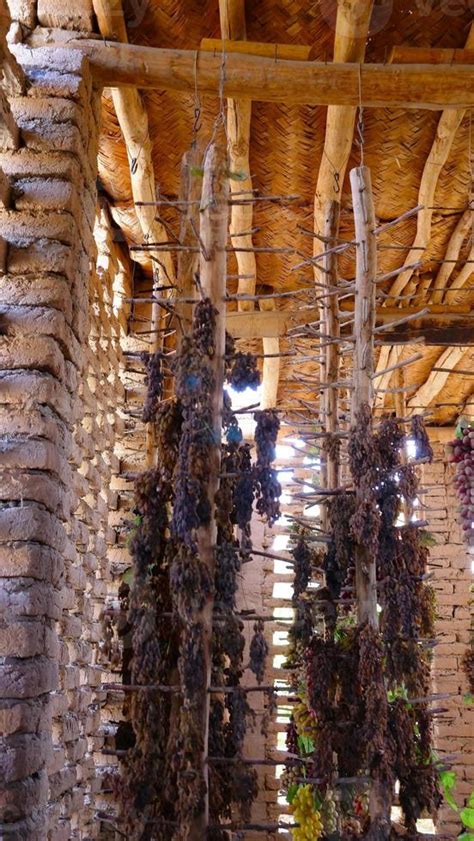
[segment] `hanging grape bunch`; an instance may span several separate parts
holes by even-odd
[[[415,443],[416,447],[416,460],[420,462],[431,462],[433,458],[433,451],[424,425],[423,418],[419,415],[414,415],[411,422],[411,437]]]
[[[234,355],[233,363],[229,373],[229,381],[232,387],[238,392],[244,391],[248,388],[256,389],[260,383],[260,373],[257,367],[255,356],[251,353],[245,353],[239,352]]]
[[[457,427],[455,439],[448,444],[449,452],[448,461],[456,465],[456,471],[454,483],[460,502],[460,517],[465,540],[470,542],[474,536],[473,524],[474,520],[474,428],[471,424],[461,421]]]
[[[293,837],[294,841],[317,841],[321,836],[323,828],[321,819],[321,815],[315,805],[313,786],[309,785],[302,785],[298,789],[289,808],[290,813],[293,815],[298,826],[293,829]]]
[[[141,355],[141,359],[145,366],[146,372],[145,383],[147,387],[147,392],[143,409],[142,418],[144,422],[148,423],[154,420],[162,397],[163,385],[162,358],[161,352],[151,354],[144,351]]]
[[[279,498],[281,494],[281,486],[277,478],[277,472],[272,466],[276,453],[276,443],[280,424],[277,412],[273,409],[268,409],[256,412],[254,416],[256,421],[255,438],[257,457],[255,469],[256,497],[257,501],[256,506],[258,513],[265,518],[271,527],[280,517]]]
[[[250,669],[255,675],[259,684],[263,683],[266,659],[269,651],[269,647],[264,635],[264,623],[260,620],[254,624],[254,633],[250,645],[250,661],[249,665]]]

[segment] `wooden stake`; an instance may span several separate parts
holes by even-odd
[[[354,424],[361,406],[365,403],[372,407],[373,399],[372,377],[374,369],[374,358],[373,335],[375,327],[376,299],[376,287],[375,282],[377,261],[375,236],[373,232],[375,228],[375,213],[373,204],[370,171],[365,166],[351,170],[350,174],[357,245],[356,250],[356,287],[354,332],[355,338],[354,367],[354,394],[352,404],[352,423]]]
[[[325,372],[327,385],[335,384],[338,380],[340,359],[338,341],[340,337],[339,309],[337,296],[330,296],[320,305],[321,321],[324,325],[325,333],[336,341],[330,341],[325,348]],[[336,388],[327,388],[323,397],[323,408],[325,412],[325,432],[332,435],[336,433],[338,428],[338,392]],[[334,239],[338,233],[340,205],[333,199],[326,205],[323,234],[329,240]],[[329,489],[337,488],[339,484],[339,457],[328,451],[326,465],[326,484]],[[325,254],[323,266],[327,271],[328,285],[336,286],[337,278],[337,257],[333,249],[328,249]]]
[[[350,176],[354,213],[355,233],[358,244],[356,251],[355,341],[354,366],[354,388],[352,402],[352,425],[356,422],[360,410],[365,403],[373,407],[374,335],[376,300],[376,287],[375,282],[377,266],[376,238],[374,232],[376,226],[370,172],[365,166],[351,170]],[[358,543],[355,548],[357,608],[359,623],[378,627],[376,576],[376,559],[365,544]],[[373,841],[383,841],[388,838],[391,830],[390,811],[391,801],[390,790],[378,779],[373,779],[370,789],[370,811],[371,825],[367,838]],[[362,505],[365,493],[358,485],[356,491],[356,503]]]
[[[215,564],[215,549],[217,538],[217,526],[215,518],[215,500],[219,485],[219,476],[221,472],[221,450],[225,337],[226,254],[224,248],[227,236],[228,214],[228,180],[225,175],[226,167],[225,157],[213,143],[208,148],[205,159],[200,214],[200,239],[202,246],[200,257],[200,282],[204,296],[210,298],[216,310],[215,353],[212,361],[213,375],[212,412],[213,446],[210,453],[210,468],[208,485],[206,490],[211,509],[211,517],[208,525],[200,527],[197,532],[197,542],[199,557],[209,570],[211,580],[214,580]],[[212,595],[194,619],[202,625],[205,667],[199,716],[203,747],[201,758],[201,770],[206,786],[202,809],[190,826],[189,841],[201,841],[206,838],[209,821],[208,746],[209,740],[209,714],[210,710],[209,689],[211,685],[213,601]]]

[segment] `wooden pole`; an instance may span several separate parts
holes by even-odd
[[[356,289],[354,319],[354,334],[355,338],[354,359],[354,390],[352,404],[352,423],[354,424],[358,413],[363,404],[373,405],[373,393],[372,376],[374,372],[374,337],[376,306],[376,281],[377,259],[375,229],[375,212],[373,202],[370,171],[367,167],[360,167],[351,170],[350,175],[354,214],[356,246]]]
[[[298,104],[336,104],[350,106],[403,108],[437,110],[466,108],[474,105],[474,68],[470,65],[395,65],[276,60],[259,56],[230,53],[226,56],[223,92],[225,97]],[[178,50],[91,40],[71,39],[67,48],[80,50],[89,60],[95,83],[110,87],[135,86],[142,89],[156,89],[194,92],[196,75],[196,50]],[[222,83],[222,56],[201,52],[198,57],[199,93],[219,94]],[[49,42],[43,49],[56,49],[64,44]]]
[[[354,389],[352,399],[352,425],[356,422],[358,414],[364,403],[373,408],[374,335],[376,304],[376,287],[377,253],[375,231],[376,225],[370,171],[366,166],[351,170],[350,175],[354,214],[356,247],[356,286],[355,309]],[[359,624],[368,624],[378,629],[376,574],[376,558],[365,544],[357,543],[355,548],[357,608]],[[386,784],[375,778],[371,784],[369,802],[371,825],[367,838],[371,841],[383,841],[388,838],[391,830],[390,814],[391,796]],[[358,485],[355,490],[357,504],[362,506],[366,492]]]
[[[330,247],[338,232],[340,204],[334,200],[327,203],[326,208],[323,235],[328,241],[328,253],[323,259],[323,266],[325,270],[325,278],[329,285],[337,285],[337,254]],[[336,340],[340,335],[338,297],[334,295],[323,299],[320,310],[321,323],[324,324],[324,332]],[[338,390],[334,388],[326,388],[323,397],[323,407],[325,411],[325,431],[331,435],[337,432],[338,426]],[[332,384],[337,383],[339,376],[339,346],[337,342],[330,342],[325,349],[325,383]],[[330,490],[339,487],[339,458],[334,454],[334,449],[330,448],[326,454],[326,485]]]
[[[213,443],[210,454],[210,468],[207,495],[211,509],[211,517],[208,525],[200,527],[197,532],[197,543],[200,560],[208,567],[213,581],[215,572],[215,548],[217,540],[217,526],[215,518],[215,501],[221,470],[221,446],[224,374],[225,329],[226,254],[225,249],[228,221],[228,182],[225,156],[213,143],[209,147],[205,156],[200,217],[200,280],[203,294],[211,300],[216,310],[215,352],[211,363],[213,371],[212,410]],[[206,838],[209,824],[209,793],[208,760],[210,695],[212,660],[212,632],[213,600],[211,596],[195,619],[202,626],[205,669],[202,690],[202,700],[199,711],[203,748],[201,759],[201,770],[206,786],[203,809],[190,826],[189,841],[202,841]]]
[[[189,204],[183,205],[179,237],[180,243],[187,245],[195,245],[200,224],[199,204],[195,203],[199,198],[202,187],[202,178],[194,173],[200,171],[203,152],[194,145],[183,156],[181,166],[181,184],[180,197]],[[183,334],[189,332],[192,320],[193,300],[198,298],[194,282],[194,277],[199,265],[199,254],[185,250],[178,253],[177,294],[175,302],[176,312],[178,317],[177,344],[179,346]]]

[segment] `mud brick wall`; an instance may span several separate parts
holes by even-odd
[[[12,112],[21,132],[19,149],[1,154],[1,165],[11,185],[11,207],[0,210],[0,236],[7,242],[6,273],[0,280],[0,598],[3,616],[0,622],[0,778],[5,786],[0,798],[0,838],[12,840],[97,838],[94,797],[100,784],[94,762],[101,717],[100,617],[110,575],[107,552],[117,537],[107,520],[116,498],[109,484],[119,465],[113,449],[122,423],[116,408],[123,398],[119,369],[121,323],[114,309],[115,267],[107,273],[101,265],[100,229],[95,230],[98,104],[85,63],[71,52],[37,51],[34,56],[19,44],[12,48],[31,82],[26,95],[10,100]],[[35,23],[35,3],[11,3],[22,27]]]
[[[434,650],[432,669],[434,692],[451,694],[434,705],[447,709],[445,713],[437,717],[435,731],[435,747],[440,756],[453,756],[454,768],[458,776],[456,799],[461,806],[474,787],[474,707],[466,705],[463,696],[468,689],[461,661],[469,641],[469,629],[473,620],[470,589],[473,579],[471,565],[474,555],[468,553],[463,542],[457,516],[458,504],[452,482],[454,471],[452,466],[447,464],[444,441],[452,436],[452,430],[445,436],[444,431],[434,436],[433,444],[435,456],[434,463],[423,467],[423,485],[428,490],[422,499],[428,507],[429,528],[438,542],[430,550],[430,568],[434,574],[433,583],[437,596],[437,636],[439,643]],[[439,817],[439,831],[455,837],[460,828],[452,811],[447,807],[442,807]]]

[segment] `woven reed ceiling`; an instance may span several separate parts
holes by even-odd
[[[252,109],[250,164],[253,186],[263,194],[298,195],[298,200],[281,207],[258,203],[254,212],[254,224],[259,230],[254,239],[255,245],[291,246],[310,256],[313,242],[300,228],[311,229],[315,187],[324,144],[326,108],[314,106],[294,106],[255,102]],[[363,116],[363,162],[371,168],[377,217],[382,221],[393,219],[417,204],[421,175],[435,136],[440,112],[390,109],[365,109]],[[472,18],[468,2],[444,2],[425,0],[386,0],[376,4],[366,54],[366,62],[385,61],[394,45],[463,48]],[[307,45],[313,47],[312,58],[331,61],[334,41],[334,0],[250,0],[246,3],[247,39],[254,41]],[[472,186],[470,156],[471,116],[467,113],[456,135],[449,158],[440,175],[435,196],[431,242],[424,258],[422,271],[416,277],[416,305],[429,301],[429,289],[444,257],[451,234],[468,205]],[[220,37],[218,0],[149,0],[141,23],[136,26],[138,3],[124,0],[130,42],[159,47],[197,49],[203,37]],[[162,196],[173,197],[179,194],[181,160],[193,139],[195,97],[161,90],[144,93],[154,154],[155,179]],[[129,243],[140,244],[142,237],[132,204],[128,159],[109,93],[103,95],[103,124],[99,160],[100,179],[112,205],[114,217]],[[279,292],[312,284],[311,269],[292,273],[291,268],[302,258],[295,255],[258,254],[258,288],[265,284]],[[409,218],[380,237],[379,268],[382,273],[402,266],[416,232],[416,217]],[[450,423],[473,389],[474,378],[452,374],[432,405],[434,423]],[[422,384],[446,348],[427,347],[421,361],[407,368],[407,381]],[[200,99],[201,117],[200,139],[207,141],[221,106],[219,99],[206,96]],[[350,190],[347,177],[342,187],[341,237],[353,236]],[[279,401],[286,404],[290,398],[289,381],[295,366],[282,366]],[[340,277],[353,278],[354,266],[351,257],[339,258]],[[472,244],[467,236],[451,279],[462,269]],[[462,370],[473,368],[473,349],[469,349],[455,366]],[[361,153],[356,132],[349,168],[360,163]],[[179,228],[177,214],[169,210],[166,217],[176,232]],[[470,303],[474,298],[472,291],[465,291],[459,301]],[[285,298],[277,306],[294,307],[300,305]],[[420,349],[406,347],[402,351],[407,357]],[[439,407],[435,403],[456,404]]]

